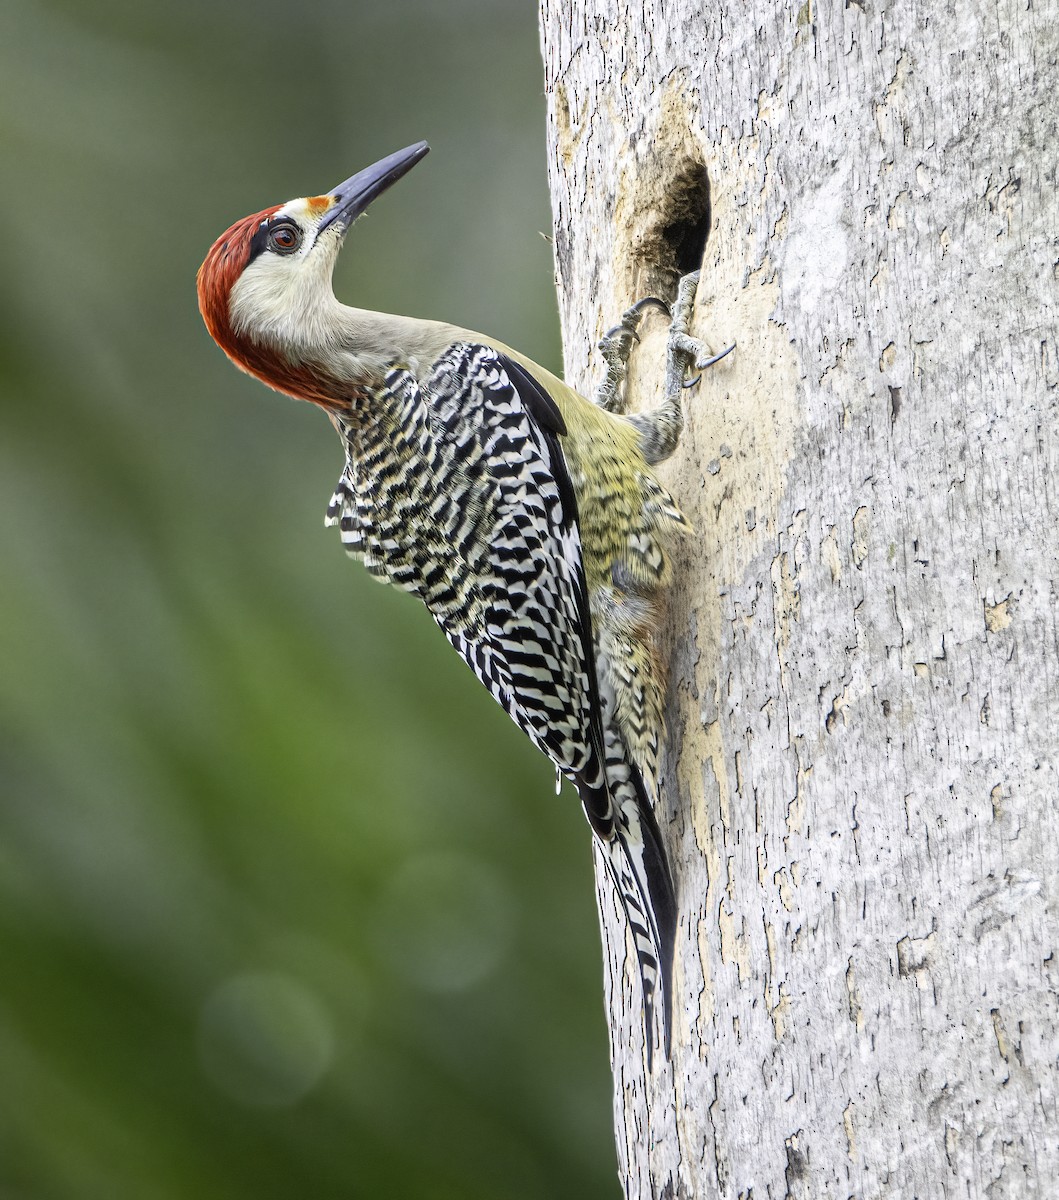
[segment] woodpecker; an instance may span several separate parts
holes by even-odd
[[[674,450],[682,428],[681,390],[688,367],[717,361],[687,331],[697,276],[686,277],[674,308],[665,403],[652,413],[625,416],[622,390],[628,356],[647,301],[632,307],[601,345],[609,370],[594,404],[524,356],[491,338],[445,323],[360,310],[337,301],[331,275],[344,236],[368,205],[422,159],[429,147],[422,141],[377,162],[323,195],[293,200],[239,220],[213,244],[197,275],[199,307],[209,333],[235,365],[274,389],[324,408],[344,445],[345,464],[325,520],[338,527],[344,548],[376,577],[419,596],[449,641],[515,722],[576,788],[627,915],[642,985],[647,1065],[651,1066],[657,1001],[662,1045],[669,1056],[677,903],[669,861],[655,811],[664,679],[653,643],[658,600],[670,573],[668,545],[690,526],[651,468]]]

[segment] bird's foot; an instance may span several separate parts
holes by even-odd
[[[652,465],[665,460],[676,448],[682,433],[684,420],[682,401],[683,390],[697,383],[699,375],[688,382],[688,371],[703,370],[734,350],[734,345],[719,354],[714,354],[707,344],[689,333],[700,272],[695,272],[681,278],[672,311],[667,347],[667,359],[663,401],[656,409],[629,418],[640,433],[640,448],[647,462]]]
[[[605,378],[597,390],[594,402],[609,412],[620,413],[625,409],[624,381],[626,377],[629,358],[634,344],[639,341],[638,329],[646,309],[654,305],[671,317],[670,308],[665,302],[655,297],[647,296],[638,301],[623,314],[620,323],[607,332],[599,344],[607,369]]]
[[[668,355],[666,397],[672,398],[678,388],[691,388],[700,380],[702,371],[721,360],[735,349],[735,343],[717,354],[703,341],[690,335],[689,330],[700,273],[696,271],[682,277],[678,286],[678,295],[672,309],[667,351]],[[693,369],[701,373],[687,381],[687,373]]]

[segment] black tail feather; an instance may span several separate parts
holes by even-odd
[[[656,993],[660,1008],[662,1043],[667,1060],[671,1052],[673,1001],[673,964],[678,916],[676,895],[671,872],[650,798],[640,772],[622,752],[618,761],[613,740],[608,738],[607,780],[610,788],[605,802],[600,789],[584,788],[581,797],[590,823],[605,852],[605,857],[633,935],[643,996],[646,1050],[648,1069],[652,1068]]]

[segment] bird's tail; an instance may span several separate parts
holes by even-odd
[[[602,846],[633,937],[642,989],[647,1063],[651,1070],[654,1038],[654,1010],[658,1003],[663,1051],[668,1060],[671,1047],[673,982],[672,973],[677,924],[677,901],[670,867],[648,790],[640,770],[631,762],[618,732],[610,728],[605,733],[607,794],[606,801],[597,789],[582,788],[581,797],[588,819]]]

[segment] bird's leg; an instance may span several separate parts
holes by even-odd
[[[692,368],[702,371],[730,353],[735,344],[716,355],[705,344],[688,333],[700,274],[696,271],[685,276],[679,282],[677,299],[673,306],[668,341],[664,396],[662,404],[651,412],[634,415],[630,419],[640,432],[642,453],[649,464],[661,462],[672,454],[678,444],[683,428],[682,394],[684,389],[696,385],[700,375],[686,383],[687,372]]]
[[[645,297],[637,302],[624,313],[619,324],[607,332],[599,343],[607,368],[606,374],[595,395],[595,403],[607,411],[620,414],[624,412],[626,405],[623,385],[626,377],[628,360],[634,343],[639,341],[638,329],[645,309],[653,304],[670,316],[669,306],[656,297]]]

